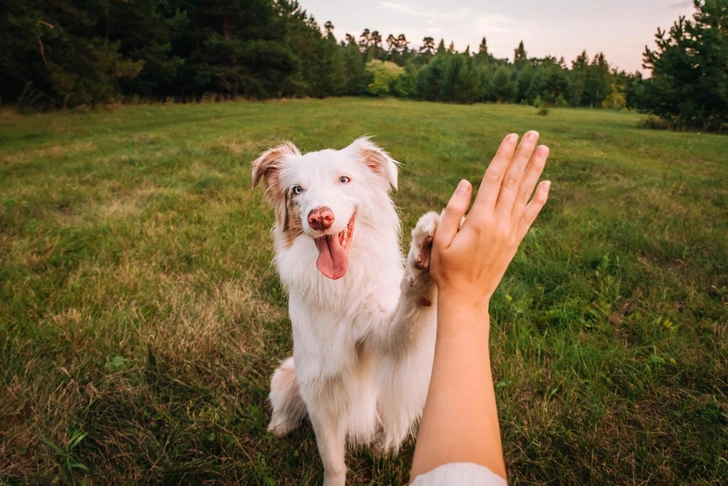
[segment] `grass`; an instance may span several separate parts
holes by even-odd
[[[728,477],[728,172],[725,136],[638,130],[639,115],[603,111],[555,109],[545,118],[529,107],[484,105],[459,106],[390,100],[344,99],[133,107],[85,114],[0,115],[0,436],[0,484],[318,484],[322,476],[313,433],[308,423],[284,440],[266,433],[268,379],[278,361],[292,351],[285,295],[270,264],[272,215],[259,190],[251,190],[250,161],[277,140],[290,139],[305,151],[344,146],[362,134],[370,134],[403,164],[397,201],[407,233],[422,212],[443,206],[460,177],[476,183],[503,135],[537,128],[552,154],[545,176],[553,181],[550,201],[523,245],[492,303],[494,369],[508,471],[512,484],[726,484]],[[379,460],[366,451],[353,451],[348,458],[351,484],[406,483],[413,448],[411,443],[397,459]]]

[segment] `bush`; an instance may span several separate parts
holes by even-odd
[[[670,128],[670,123],[666,120],[657,116],[649,115],[647,118],[643,119],[638,122],[638,127],[642,128],[651,129],[666,130]]]
[[[366,64],[366,71],[373,76],[371,83],[367,87],[367,91],[374,96],[384,96],[390,94],[396,82],[405,72],[403,68],[390,61],[373,60]],[[397,90],[400,91],[399,85]]]

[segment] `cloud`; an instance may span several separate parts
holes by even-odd
[[[488,33],[503,33],[511,31],[516,23],[514,19],[498,14],[479,14],[475,20],[475,24],[478,30]]]
[[[395,10],[401,12],[405,13],[409,15],[418,16],[428,16],[428,14],[424,12],[414,10],[403,5],[386,2],[379,2],[379,5],[387,9]]]
[[[467,7],[461,7],[444,10],[417,10],[409,6],[390,2],[379,2],[380,6],[386,9],[393,10],[415,17],[422,17],[427,18],[426,23],[438,21],[460,21],[468,18],[471,13],[471,9]]]

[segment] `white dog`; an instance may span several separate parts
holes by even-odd
[[[428,389],[433,358],[436,327],[436,288],[428,273],[431,242],[440,217],[436,212],[424,214],[413,231],[411,247],[405,265],[400,250],[400,222],[389,191],[397,186],[397,162],[365,137],[340,150],[324,150],[303,155],[289,142],[264,152],[253,164],[253,186],[264,180],[266,197],[275,209],[275,263],[288,293],[294,345],[293,357],[286,359],[272,376],[270,398],[273,417],[267,429],[281,437],[296,427],[307,413],[312,423],[324,468],[324,484],[328,486],[345,484],[345,444],[373,444],[378,452],[395,454],[421,415]]]

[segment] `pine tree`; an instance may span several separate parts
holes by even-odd
[[[571,106],[581,106],[585,104],[584,99],[584,94],[589,67],[589,59],[586,51],[583,51],[572,63],[572,68],[570,72],[570,89],[568,99]]]
[[[728,127],[728,3],[724,0],[694,0],[695,13],[690,21],[681,16],[668,32],[658,29],[655,39],[658,48],[654,51],[646,47],[643,66],[652,71],[652,78],[644,82],[642,94],[639,103],[643,110],[667,119],[674,128],[698,127],[704,130],[725,131]]]
[[[349,42],[343,51],[343,56],[346,75],[346,83],[345,94],[352,96],[364,94],[367,86],[367,75],[365,71],[365,64],[358,45],[354,42]]]
[[[514,65],[516,66],[516,70],[522,68],[528,61],[527,53],[525,49],[523,41],[520,41],[519,45],[514,51]]]
[[[488,49],[487,44],[486,37],[483,37],[479,46],[478,54],[484,54],[486,57],[488,54]]]
[[[327,37],[333,37],[333,32],[335,27],[331,21],[327,21],[324,25],[325,33]]]
[[[424,60],[424,64],[427,64],[431,60],[434,55],[435,51],[435,43],[434,38],[430,37],[424,37],[422,45],[419,50],[421,56],[420,57]]]
[[[508,67],[504,65],[499,68],[495,73],[492,83],[492,90],[495,97],[498,102],[508,102],[512,100],[514,94],[515,88],[514,84],[511,79],[511,73]]]
[[[597,108],[601,107],[602,103],[607,99],[611,92],[612,80],[609,66],[603,53],[598,53],[594,58],[592,62],[587,68],[587,72],[582,102],[583,105]]]

